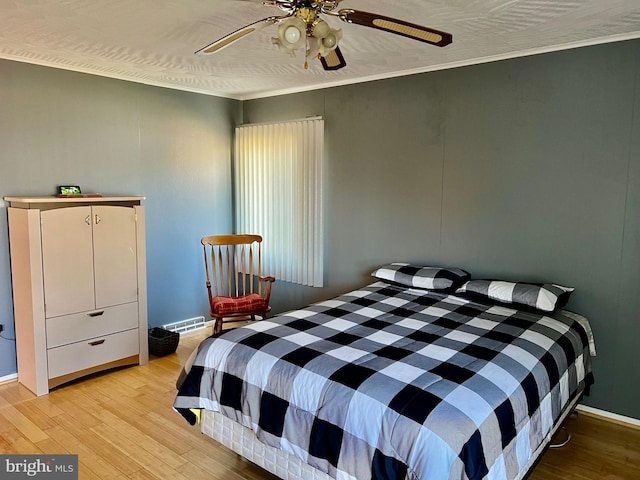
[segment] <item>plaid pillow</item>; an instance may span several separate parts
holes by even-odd
[[[421,267],[403,263],[392,263],[376,270],[371,274],[376,278],[400,285],[431,290],[452,290],[470,278],[470,274],[462,269],[452,268],[426,267]]]
[[[533,309],[545,312],[553,312],[566,304],[574,288],[566,287],[555,284],[536,284],[488,280],[473,280],[467,282],[458,289],[455,293],[471,294],[472,297],[480,299],[490,299],[501,303]]]

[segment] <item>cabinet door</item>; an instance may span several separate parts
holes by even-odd
[[[137,282],[136,221],[134,209],[129,207],[109,206],[93,206],[93,231],[96,309],[121,304],[137,301]]]
[[[94,289],[91,207],[83,206],[41,211],[41,226],[45,307],[45,317],[53,317],[93,309],[95,304]]]

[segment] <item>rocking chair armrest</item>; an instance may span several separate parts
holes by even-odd
[[[271,290],[272,285],[275,281],[276,280],[274,276],[259,276],[258,278],[260,282],[264,283],[265,287],[262,295],[265,300],[266,300],[268,306],[269,303]]]

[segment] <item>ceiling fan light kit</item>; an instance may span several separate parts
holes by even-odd
[[[374,28],[440,47],[444,47],[452,42],[452,34],[385,16],[351,9],[335,10],[342,0],[264,0],[263,5],[276,7],[285,12],[285,15],[268,17],[241,28],[194,52],[199,55],[213,54],[254,32],[273,24],[278,24],[278,34],[271,41],[294,56],[297,50],[305,48],[305,58],[317,57],[326,71],[339,70],[347,65],[339,47],[343,35],[342,30],[334,29],[319,15],[333,16],[347,23]],[[309,63],[305,62],[306,69]]]

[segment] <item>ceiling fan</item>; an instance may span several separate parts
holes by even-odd
[[[441,47],[452,43],[452,34],[393,18],[352,9],[336,9],[342,0],[263,0],[265,6],[277,7],[286,13],[281,16],[271,16],[250,24],[231,33],[196,51],[196,55],[206,55],[216,53],[239,40],[269,25],[278,24],[278,36],[272,39],[273,43],[294,55],[296,50],[305,48],[305,58],[317,57],[325,70],[337,70],[346,66],[346,62],[340,50],[339,45],[343,31],[331,28],[321,15],[336,17],[345,22],[378,29]],[[305,69],[309,65],[305,60]]]

